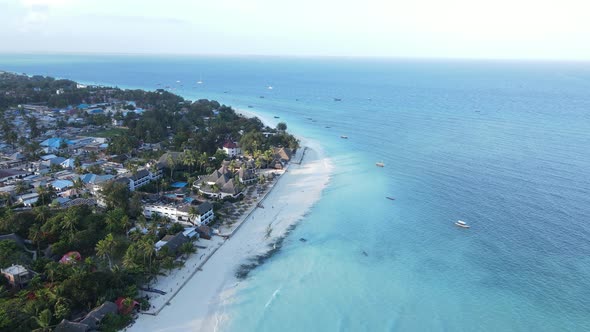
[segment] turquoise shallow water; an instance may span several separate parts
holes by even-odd
[[[177,92],[188,98],[210,98],[272,116],[280,116],[294,132],[319,141],[335,164],[334,175],[322,198],[287,239],[281,252],[253,272],[240,287],[234,303],[225,308],[232,319],[226,331],[439,331],[590,331],[590,155],[590,63],[546,63],[287,58],[96,57],[92,56],[0,56],[0,69],[65,77],[81,81],[153,89],[159,83],[175,87]],[[452,226],[460,218],[473,226],[467,231]],[[375,168],[376,161],[385,161],[386,168]],[[195,84],[201,76],[204,84]]]

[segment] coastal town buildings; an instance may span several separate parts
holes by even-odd
[[[268,151],[263,158],[244,155],[237,142],[245,129],[273,131],[256,121],[240,117],[230,108],[208,100],[178,102],[177,97],[162,93],[142,102],[146,112],[134,103],[125,101],[114,101],[100,91],[75,105],[52,108],[44,104],[2,109],[5,128],[14,128],[16,139],[0,134],[0,206],[5,213],[1,216],[4,233],[16,232],[24,237],[13,234],[0,235],[0,241],[13,240],[18,246],[10,245],[16,265],[1,270],[3,274],[15,288],[29,287],[34,295],[39,284],[30,282],[34,275],[40,274],[42,283],[49,279],[53,286],[63,284],[67,280],[57,280],[45,264],[33,264],[41,257],[62,265],[71,253],[84,253],[68,263],[71,267],[55,265],[65,270],[75,266],[84,266],[87,274],[103,273],[92,281],[107,280],[116,265],[124,276],[137,266],[142,273],[159,273],[176,265],[175,256],[186,242],[201,239],[199,250],[230,236],[225,227],[233,226],[248,207],[254,207],[247,195],[260,196],[268,186],[250,187],[272,170],[267,169],[271,163]],[[97,301],[91,298],[81,305],[74,305],[75,314],[51,315],[51,326],[56,331],[92,331],[101,329],[101,323],[106,313],[116,313],[109,301],[84,316],[89,304]],[[126,236],[127,241],[118,242],[116,252],[106,253],[97,246],[109,236]],[[107,292],[93,288],[93,294],[100,293],[100,299],[113,299],[128,291],[122,285],[115,291]],[[147,243],[162,251],[146,260],[144,253],[137,251],[138,245]],[[51,91],[62,98],[71,94],[72,89],[52,86]],[[163,94],[167,98],[166,109],[160,109],[151,102]],[[151,126],[157,136],[141,135]],[[277,161],[286,162],[284,153],[277,153]],[[31,329],[38,328],[37,320],[30,320]],[[156,119],[145,120],[153,113],[160,114]],[[52,303],[47,310],[54,314],[56,306]],[[59,294],[70,303],[75,303],[67,295]],[[87,92],[95,92],[93,87],[87,87]],[[235,140],[223,140],[234,135]],[[265,141],[264,147],[273,146]],[[33,129],[35,120],[39,128]],[[224,202],[212,201],[226,198]]]

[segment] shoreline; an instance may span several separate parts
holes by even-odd
[[[246,211],[238,222],[228,229],[220,228],[220,233],[232,233],[227,240],[215,235],[211,240],[198,240],[202,242],[207,241],[207,248],[192,255],[185,263],[185,267],[174,271],[164,280],[166,290],[176,283],[176,289],[171,296],[159,298],[156,312],[140,314],[132,326],[126,327],[126,331],[173,331],[180,330],[203,331],[216,331],[232,319],[225,314],[225,307],[230,304],[236,288],[249,272],[258,266],[280,249],[280,244],[297,223],[301,220],[319,199],[331,176],[332,166],[318,143],[298,136],[301,141],[301,147],[288,165],[286,170],[256,202],[250,211]],[[266,126],[271,126],[274,122],[253,112],[236,109],[236,113],[250,117],[257,116]],[[238,278],[238,271],[246,266],[247,270],[243,278]],[[265,207],[260,208],[256,205],[263,202]],[[153,288],[162,287],[157,285]]]

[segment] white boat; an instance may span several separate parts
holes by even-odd
[[[377,161],[376,166],[380,167],[384,167],[386,165],[382,162],[378,162]]]
[[[343,139],[348,139],[348,136],[344,135],[339,136]]]
[[[267,89],[270,90],[274,89],[273,88],[273,87],[269,85]]]
[[[464,222],[465,221],[457,220],[459,221],[455,222],[455,225],[462,228],[469,228],[471,227]]]

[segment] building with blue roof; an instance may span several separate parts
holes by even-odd
[[[61,166],[64,168],[69,168],[71,169],[75,167],[75,160],[71,158],[69,158],[65,160],[61,163]]]
[[[96,108],[94,109],[89,109],[85,111],[89,114],[103,114],[104,112],[104,110],[100,108]]]
[[[41,146],[44,147],[48,147],[56,149],[59,149],[61,144],[61,143],[65,141],[67,145],[71,144],[71,141],[58,137],[53,137],[55,138],[50,138],[40,143]]]
[[[56,180],[50,185],[57,191],[62,191],[73,186],[73,182],[69,180]]]

